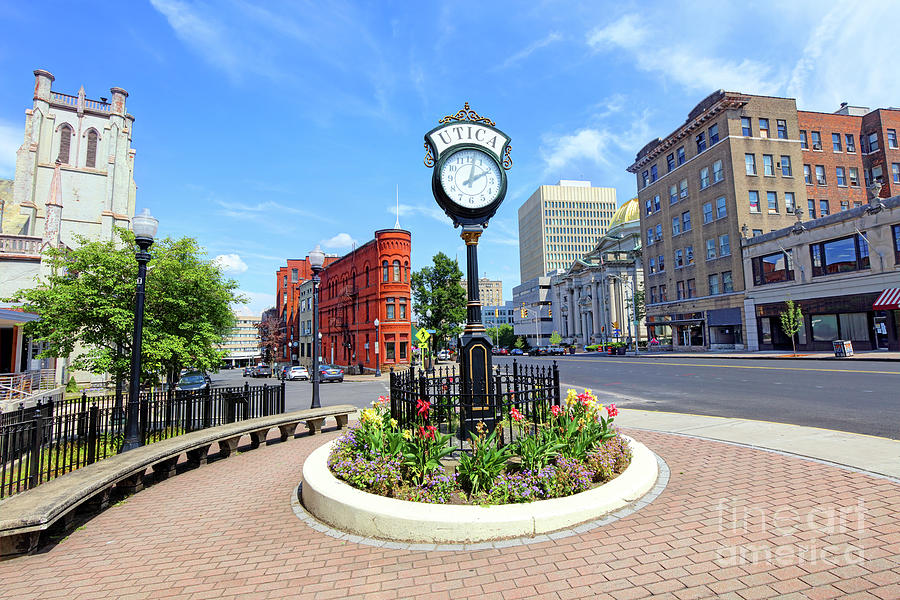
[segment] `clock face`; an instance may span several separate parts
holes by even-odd
[[[441,186],[449,199],[461,207],[472,209],[478,209],[487,206],[499,196],[501,184],[501,174],[498,164],[487,154],[477,149],[461,149],[449,156],[444,162],[441,168],[440,177]]]

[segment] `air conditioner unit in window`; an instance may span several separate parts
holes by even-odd
[[[813,149],[816,150],[820,150],[822,149],[821,144],[813,144]]]

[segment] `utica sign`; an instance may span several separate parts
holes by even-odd
[[[448,124],[429,132],[426,137],[436,153],[436,159],[449,148],[462,144],[469,144],[481,147],[492,152],[496,156],[501,156],[504,146],[510,141],[508,137],[497,130],[487,126],[473,123],[459,122]]]

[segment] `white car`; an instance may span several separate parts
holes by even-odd
[[[287,374],[287,379],[292,381],[297,380],[309,380],[310,377],[307,368],[304,366],[292,366]]]
[[[450,351],[446,349],[445,349],[438,351],[438,358],[439,360],[443,360],[445,361],[450,360]]]

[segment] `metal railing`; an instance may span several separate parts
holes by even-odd
[[[48,401],[27,408],[23,405],[16,410],[0,414],[0,498],[32,488],[51,479],[119,453],[124,440],[127,394],[123,395],[119,406],[115,394],[89,398],[84,392],[80,398],[67,400],[62,393]],[[189,432],[246,419],[283,413],[285,409],[285,386],[245,386],[241,387],[208,388],[196,391],[147,391],[140,395],[139,405],[141,445],[145,445]]]
[[[559,370],[555,361],[550,366],[520,365],[514,360],[511,366],[495,367],[486,383],[465,381],[448,368],[437,368],[433,377],[413,367],[405,371],[390,373],[390,395],[391,415],[402,428],[421,424],[434,425],[440,432],[451,434],[451,445],[463,450],[467,449],[471,433],[475,431],[479,422],[483,422],[489,431],[502,425],[500,437],[501,443],[511,443],[528,428],[535,434],[539,425],[548,421],[551,407],[560,404]],[[429,402],[428,419],[424,420],[418,411],[420,399]],[[511,409],[516,409],[523,417],[523,425],[514,425],[511,419]]]
[[[33,395],[40,390],[51,390],[56,386],[54,369],[37,369],[18,373],[4,374],[0,375],[0,404],[12,401],[22,401]]]

